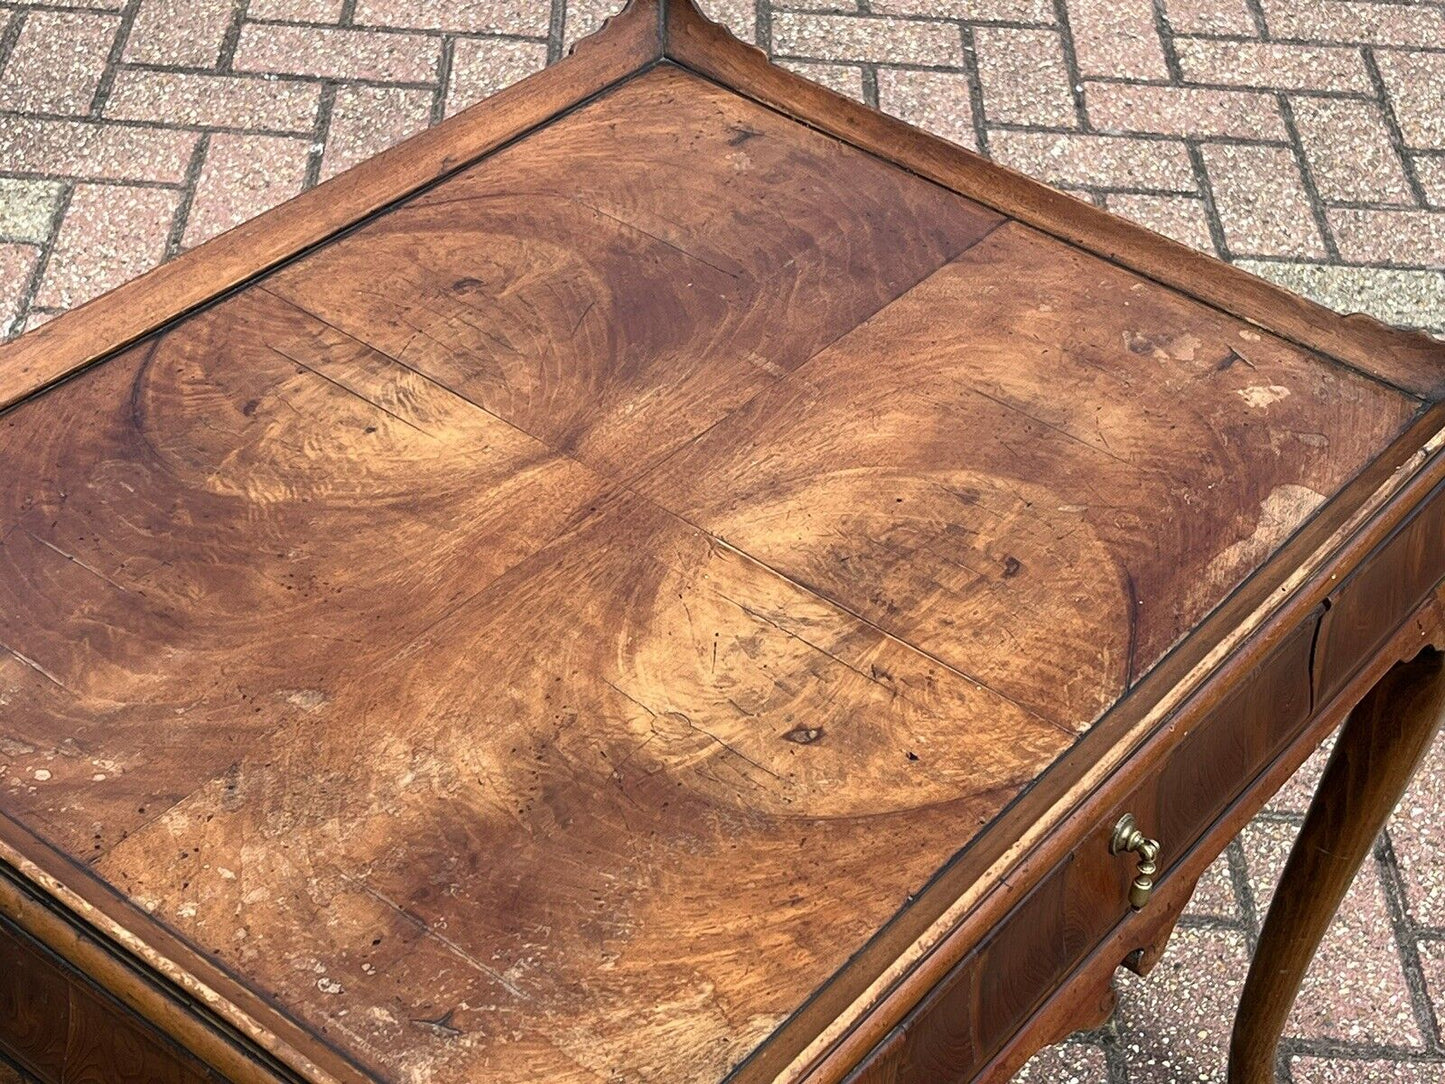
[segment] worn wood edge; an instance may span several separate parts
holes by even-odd
[[[578,42],[569,57],[297,196],[0,347],[0,411],[108,357],[435,184],[645,70],[661,55],[661,28],[650,0],[633,0],[595,34]]]
[[[1070,244],[1416,396],[1434,400],[1445,396],[1445,345],[1424,334],[1393,328],[1366,314],[1341,315],[1245,271],[1204,254],[812,82],[770,62],[765,54],[700,13],[691,0],[652,0],[662,4],[666,13],[666,58],[729,89]]]
[[[1150,907],[1161,904],[1167,909],[1184,909],[1202,873],[1331,733],[1335,731],[1373,685],[1396,663],[1410,659],[1424,646],[1445,647],[1445,617],[1438,598],[1444,579],[1427,589],[1426,597],[1401,623],[1384,644],[1326,703],[1313,712],[1296,737],[1255,777],[1190,850],[1165,871]],[[1041,1006],[1009,1044],[1000,1050],[975,1077],[973,1084],[1005,1084],[1035,1052],[1083,1028],[1070,1025],[1069,986],[1079,982],[1087,989],[1109,978],[1126,959],[1132,945],[1149,938],[1147,912],[1127,915],[1088,958],[1067,979],[1059,994]]]
[[[148,974],[111,947],[97,941],[70,918],[30,893],[11,868],[0,862],[0,916],[10,921],[19,932],[85,977],[87,981],[139,1014],[173,1041],[236,1084],[295,1082],[302,1080],[248,1044],[240,1036],[175,991],[160,996],[161,1012],[141,1012],[147,1004],[144,989],[163,985],[162,979]]]
[[[1092,826],[1085,803],[1112,799],[1137,783],[1142,768],[1132,760],[1157,730],[1193,726],[1428,495],[1445,474],[1445,406],[1424,411],[1411,428],[1302,528],[1062,756],[967,845],[904,910],[731,1073],[731,1082],[839,1081]]]
[[[349,1084],[370,1079],[327,1048],[318,1058],[286,1039],[124,928],[29,859],[0,834],[0,914],[192,1054],[237,1084]],[[302,1039],[311,1037],[293,1028]],[[10,826],[0,819],[0,829]]]

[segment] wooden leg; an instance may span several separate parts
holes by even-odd
[[[1412,661],[1400,663],[1381,678],[1345,722],[1275,893],[1247,979],[1235,1023],[1229,1059],[1229,1084],[1274,1084],[1275,1049],[1310,961],[1358,870],[1431,743],[1445,709],[1445,654],[1428,648]]]

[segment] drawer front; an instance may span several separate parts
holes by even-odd
[[[1159,866],[1163,880],[1246,788],[1303,728],[1311,714],[1310,669],[1312,647],[1321,611],[1316,611],[1277,646],[1237,688],[1172,748],[1132,793],[1020,902],[982,944],[965,956],[850,1075],[849,1084],[936,1084],[970,1080],[1129,912],[1128,891],[1137,863],[1133,855],[1110,855],[1109,844],[1115,821],[1126,812],[1134,813],[1143,831],[1161,842]]]
[[[44,1084],[189,1084],[224,1084],[222,1079],[155,1030],[120,1002],[105,993],[8,921],[0,917],[0,1052]]]
[[[1315,684],[1318,703],[1325,704],[1363,664],[1374,656],[1405,615],[1413,611],[1445,573],[1445,483],[1441,484],[1377,549],[1369,560],[1331,592],[1328,610],[1323,618],[1315,661]]]

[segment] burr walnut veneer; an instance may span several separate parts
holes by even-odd
[[[1235,1039],[1234,1080],[1270,1080],[1274,1037],[1316,938],[1439,720],[1445,530],[1445,358],[1438,343],[1322,309],[784,73],[679,0],[637,0],[560,65],[0,350],[0,1052],[43,1082],[1001,1081],[1040,1046],[1107,1014],[1117,965],[1148,969],[1204,866],[1356,703],[1264,943]]]

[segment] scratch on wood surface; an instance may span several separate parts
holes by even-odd
[[[892,695],[900,695],[897,688],[879,679],[876,673],[871,673],[863,670],[824,647],[785,627],[755,608],[731,598],[719,592],[720,596],[740,609],[748,617],[774,628],[785,636],[798,642],[810,649],[816,651],[849,670],[887,690]],[[714,666],[716,657],[716,642],[714,648]]]
[[[493,968],[477,959],[456,943],[433,928],[422,919],[371,886],[338,870],[341,879],[384,905],[424,935],[435,940],[460,960],[496,982],[518,999],[529,1000],[528,995]]]
[[[469,319],[460,311],[454,308],[449,312],[443,312],[431,305],[426,305],[426,310],[441,318],[449,329],[458,323],[464,325],[507,353],[520,357],[523,353],[501,332],[486,328]],[[466,304],[463,300],[447,294],[442,300]],[[504,371],[501,375],[505,383],[506,375]]]
[[[0,647],[22,663],[38,673],[65,691],[70,692],[68,688],[61,680],[35,660],[0,642]]]
[[[107,584],[124,593],[132,594],[127,588],[113,580],[100,571],[79,558],[31,531],[27,528],[22,528],[33,540],[58,554],[70,562],[99,578]]]
[[[1020,405],[993,395],[975,386],[971,386],[969,390],[998,405],[1021,415],[1033,422],[1059,434],[1068,440],[1099,453],[1127,466],[1129,462],[1106,447],[1102,448],[1092,444],[1068,430],[1040,418]]]
[[[735,280],[741,277],[738,272],[730,271],[685,248],[630,221],[577,197],[545,192],[511,192],[505,198],[528,195],[538,198],[549,198],[581,207],[626,229],[635,232],[684,256]],[[450,199],[429,201],[425,206],[429,210],[460,204],[493,201],[501,198],[493,193],[456,196]]]
[[[713,535],[713,543],[729,552],[787,582],[814,599],[851,617],[881,637],[926,660],[972,685],[985,690],[1016,707],[1033,719],[1056,729],[1072,738],[1078,737],[1075,731],[1062,723],[1039,714],[1014,698],[960,669],[933,653],[895,635],[855,610],[797,580],[771,565]]]
[[[676,718],[695,731],[710,739],[728,752],[777,780],[781,782],[782,778],[778,774],[752,758],[741,752],[729,743],[696,723],[687,714],[677,711],[668,712],[669,717]]]
[[[395,412],[358,391],[339,381],[272,344],[267,344],[270,350],[335,387],[367,404],[373,408],[432,439],[439,439],[433,434],[423,429],[410,420]]]
[[[1121,563],[1126,592],[1128,631],[1124,687],[1129,690],[1134,684],[1139,630],[1139,612],[1141,605],[1135,579],[1131,570]]]
[[[587,305],[578,317],[573,327],[569,337],[575,338],[577,333],[585,319],[595,306],[596,302],[595,299],[590,299]]]
[[[1238,361],[1252,370],[1257,370],[1257,366],[1236,349],[1230,349],[1223,359],[1215,365],[1215,371],[1227,371]]]
[[[456,1011],[454,1007],[435,1019],[412,1018],[413,1023],[430,1029],[448,1037],[456,1037],[464,1034],[461,1030],[455,1027],[452,1022]]]
[[[603,675],[598,675],[599,679],[606,685],[628,701],[648,714],[651,718],[656,718],[659,713]]]

